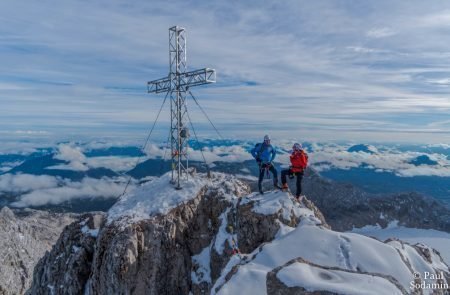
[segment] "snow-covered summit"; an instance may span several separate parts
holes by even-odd
[[[207,183],[207,179],[197,176],[192,176],[182,182],[182,189],[176,190],[170,182],[171,178],[170,172],[154,180],[145,183],[134,190],[122,196],[119,200],[108,212],[108,221],[112,221],[124,216],[132,218],[132,221],[136,221],[149,218],[154,215],[159,214],[164,214],[181,203],[195,197]]]
[[[160,177],[145,183],[132,191],[122,196],[119,200],[108,212],[108,222],[124,218],[129,222],[135,222],[146,219],[156,215],[162,215],[166,214],[172,209],[188,201],[193,199],[210,187],[216,187],[220,185],[224,188],[228,186],[236,186],[237,179],[228,175],[221,173],[213,173],[209,179],[206,174],[200,173],[193,173],[189,175],[188,179],[182,179],[182,189],[178,190],[170,183],[171,179],[171,171]]]
[[[345,294],[356,294],[362,288],[376,294],[411,294],[419,290],[410,289],[410,283],[422,283],[413,273],[443,273],[450,277],[450,272],[438,253],[426,246],[410,245],[397,241],[384,242],[354,233],[343,233],[331,230],[317,207],[307,199],[297,202],[289,192],[273,191],[261,195],[250,192],[249,186],[231,175],[214,173],[211,179],[202,174],[192,175],[188,181],[184,182],[182,190],[175,190],[170,183],[170,173],[145,184],[121,198],[110,210],[107,223],[102,222],[98,233],[91,234],[82,221],[75,223],[62,235],[58,245],[63,245],[45,256],[46,263],[38,267],[33,288],[38,294],[43,286],[60,286],[65,280],[65,272],[69,272],[76,283],[67,286],[73,293],[126,294],[133,291],[140,294],[296,294],[305,294],[327,292]],[[59,261],[62,252],[67,261],[77,262],[68,267]],[[440,279],[428,279],[424,283],[438,283]],[[84,263],[78,263],[83,252]]]

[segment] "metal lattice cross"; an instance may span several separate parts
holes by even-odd
[[[183,174],[188,175],[187,171],[188,167],[188,148],[189,130],[187,126],[187,120],[185,116],[187,112],[186,103],[186,95],[190,87],[202,85],[216,82],[216,73],[214,69],[206,68],[187,72],[186,53],[186,33],[184,28],[177,26],[169,28],[169,45],[170,71],[168,77],[148,82],[148,93],[160,93],[165,92],[170,96],[171,104],[171,127],[170,131],[172,170],[172,183],[175,184],[177,189],[181,189],[180,180]]]

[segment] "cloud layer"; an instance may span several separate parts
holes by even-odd
[[[117,178],[113,179],[109,178],[95,179],[86,177],[79,181],[72,181],[53,176],[41,175],[40,176],[25,174],[5,174],[0,176],[0,194],[5,193],[12,193],[20,196],[18,200],[12,203],[11,206],[16,207],[42,206],[45,205],[57,205],[69,201],[78,199],[109,198],[117,198],[123,193],[127,179],[123,178]],[[133,181],[127,191],[132,190],[135,185]]]
[[[117,198],[123,193],[125,185],[123,181],[119,183],[110,179],[99,179],[85,178],[79,182],[66,181],[60,182],[58,186],[36,189],[20,196],[20,200],[10,204],[15,207],[43,206],[44,205],[57,205],[67,201],[85,198],[91,199],[96,198]]]
[[[421,146],[367,146],[371,153],[363,152],[348,152],[352,144],[316,143],[311,144],[305,143],[309,156],[311,166],[320,171],[332,169],[345,169],[359,168],[370,169],[380,172],[390,172],[402,177],[427,176],[450,177],[450,144],[436,144]],[[114,198],[121,195],[128,179],[126,176],[96,179],[86,177],[79,181],[73,181],[56,176],[21,174],[7,174],[0,175],[0,194],[14,194],[20,198],[11,205],[19,207],[50,205],[57,205],[67,201],[89,198]],[[107,149],[112,146],[105,143],[92,143],[86,144],[66,143],[58,145],[55,150],[54,158],[65,161],[65,164],[49,167],[67,170],[84,171],[94,168],[107,168],[120,173],[131,170],[136,165],[138,158],[141,163],[148,159],[168,158],[169,150],[158,144],[150,144],[145,151],[146,155],[140,158],[128,156],[103,156],[99,157],[85,156],[93,149]],[[220,145],[214,145],[210,143],[201,149],[189,149],[190,160],[203,161],[203,156],[212,167],[214,162],[221,162],[238,163],[252,159],[249,151],[255,142],[236,142]],[[286,166],[289,162],[289,151],[295,141],[291,140],[279,140],[272,143],[277,146],[279,153],[276,158],[276,162]],[[412,164],[417,158],[426,155],[434,165],[417,165]],[[255,178],[249,174],[250,170],[243,168],[241,177]],[[131,178],[131,185],[127,190],[132,190],[139,182]]]

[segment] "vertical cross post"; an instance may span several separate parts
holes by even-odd
[[[172,181],[176,186],[177,190],[181,188],[180,183],[180,177],[183,172],[187,175],[188,163],[187,155],[188,143],[188,136],[184,118],[186,111],[185,98],[186,100],[186,86],[182,86],[184,81],[182,81],[187,70],[186,57],[186,41],[184,28],[176,26],[169,29],[169,35],[170,77],[171,90],[170,94],[171,102],[171,133],[172,176]],[[183,166],[183,156],[186,160],[186,164]],[[176,180],[174,177],[175,169],[177,174]]]
[[[148,82],[147,84],[149,93],[159,93],[166,92],[170,96],[171,106],[171,125],[170,130],[171,152],[171,170],[172,176],[171,183],[174,184],[176,189],[181,189],[181,185],[180,181],[183,174],[188,178],[188,148],[189,130],[187,127],[187,117],[186,96],[190,87],[216,82],[216,74],[214,69],[206,68],[189,72],[187,70],[186,45],[186,36],[185,29],[178,26],[174,26],[169,29],[169,59],[170,69],[168,77]]]

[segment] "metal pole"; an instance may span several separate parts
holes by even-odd
[[[181,156],[182,152],[181,137],[181,111],[180,88],[180,64],[181,62],[180,55],[179,40],[180,32],[177,26],[176,28],[176,59],[177,57],[176,63],[177,67],[176,68],[176,74],[177,108],[177,131],[178,151],[177,155],[178,159],[178,174],[177,189],[181,189],[180,183],[181,173]]]

